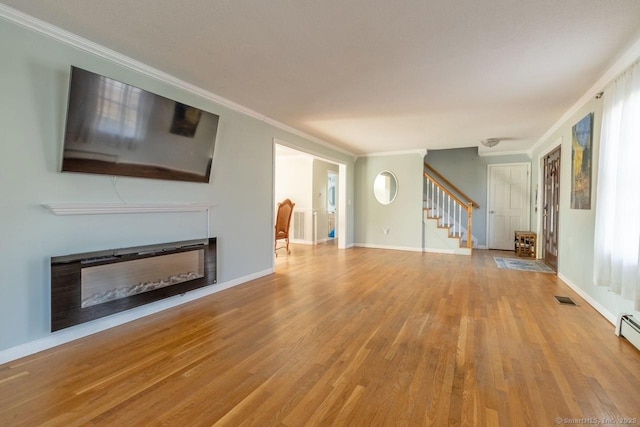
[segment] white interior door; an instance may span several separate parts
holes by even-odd
[[[488,249],[514,250],[514,231],[529,230],[530,222],[530,178],[529,174],[530,168],[529,162],[519,164],[489,165],[489,180],[488,185],[489,189],[488,214]]]

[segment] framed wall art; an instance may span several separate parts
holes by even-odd
[[[571,209],[591,209],[591,193],[592,159],[593,127],[594,113],[590,113],[572,127],[572,161],[571,184]]]

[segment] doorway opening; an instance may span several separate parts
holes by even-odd
[[[328,228],[327,239],[335,239],[337,235],[337,223],[335,217],[336,217],[337,203],[337,195],[338,173],[333,171],[329,170],[327,176],[327,202],[328,224]]]
[[[289,231],[290,241],[293,245],[292,255],[295,255],[295,245],[307,245],[330,244],[340,249],[346,248],[346,164],[336,160],[302,150],[286,142],[274,139],[274,181],[273,185],[274,217],[277,210],[277,204],[287,198],[295,203]]]
[[[542,250],[541,249],[542,258],[547,264],[557,272],[558,268],[558,248],[559,240],[558,236],[560,193],[561,149],[561,145],[557,145],[548,152],[540,157],[541,196],[541,203],[539,227],[540,230]]]

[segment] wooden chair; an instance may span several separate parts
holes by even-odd
[[[286,248],[288,254],[290,254],[289,245],[289,234],[290,222],[295,204],[288,198],[278,204],[278,209],[276,218],[274,251],[277,257],[277,250],[279,249]],[[286,245],[278,247],[278,240],[286,240]]]

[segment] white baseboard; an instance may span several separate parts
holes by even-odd
[[[385,245],[381,245],[362,243],[355,243],[354,246],[367,248],[380,249],[395,250],[406,251],[421,252],[424,250],[420,247],[416,247],[418,248],[413,247],[397,246]]]
[[[141,318],[150,315],[214,294],[223,290],[272,274],[275,271],[272,268],[222,283],[203,287],[186,293],[168,298],[123,312],[55,332],[42,338],[0,351],[0,365],[30,355],[115,327]]]
[[[293,244],[311,245],[315,245],[327,242],[336,239],[334,238],[325,238],[315,241],[317,242],[307,240],[297,239],[290,239],[290,243]]]
[[[565,276],[558,272],[558,277],[569,287],[573,290],[579,295],[589,304],[611,323],[616,326],[617,317],[598,302],[591,296],[582,289],[575,284]]]
[[[293,244],[312,245],[316,244],[312,241],[299,239],[290,239],[290,243]]]
[[[429,248],[425,248],[424,247],[423,252],[430,253],[450,254],[455,254],[455,252],[453,249],[449,249]]]

